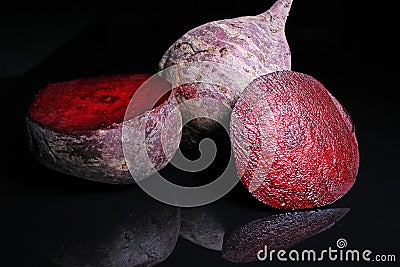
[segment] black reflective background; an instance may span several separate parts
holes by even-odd
[[[84,5],[61,3],[61,7],[43,7],[48,12],[70,12],[72,22],[74,10],[97,10],[99,15],[104,16],[111,12],[110,18],[85,29],[25,74],[15,78],[12,83],[4,80],[0,109],[1,116],[2,166],[0,189],[0,266],[61,266],[67,262],[76,262],[78,266],[108,264],[112,266],[133,266],[147,259],[155,263],[164,259],[158,266],[235,266],[223,257],[220,251],[223,236],[227,239],[243,226],[260,219],[264,222],[269,220],[269,216],[283,212],[263,205],[254,199],[240,183],[227,195],[215,203],[193,210],[180,210],[160,203],[150,198],[135,185],[121,186],[94,183],[49,170],[36,163],[28,154],[24,128],[24,118],[29,104],[37,92],[47,84],[71,79],[121,73],[157,72],[157,64],[163,53],[173,42],[189,29],[211,20],[261,13],[269,7],[273,1],[233,1],[217,5],[211,1],[189,5],[181,2],[144,3],[142,7],[114,2],[108,5],[97,3]],[[292,51],[292,69],[315,76],[346,107],[355,122],[361,158],[358,178],[353,188],[342,199],[323,209],[350,208],[342,219],[329,218],[314,220],[317,227],[303,235],[313,235],[290,248],[323,250],[335,246],[338,238],[346,238],[349,248],[362,250],[369,249],[375,254],[395,254],[399,262],[398,193],[400,186],[398,170],[399,132],[399,111],[400,99],[397,82],[396,47],[392,40],[395,17],[392,7],[359,1],[294,1],[286,32]],[[319,263],[283,263],[276,261],[247,263],[240,266],[315,265]],[[189,179],[194,178],[167,168],[163,171],[171,180],[180,178]],[[364,262],[354,263],[323,261],[325,266],[364,266]],[[281,233],[282,240],[306,227],[288,227],[288,232]],[[337,221],[332,227],[316,235],[314,231],[327,229],[326,220]],[[390,265],[387,263],[372,263],[371,266]],[[17,12],[19,6],[10,8],[10,12]],[[302,224],[311,225],[312,217]],[[260,237],[261,233],[248,233]],[[241,253],[231,252],[236,257]],[[267,236],[265,243],[272,239]],[[119,18],[118,12],[125,14]]]

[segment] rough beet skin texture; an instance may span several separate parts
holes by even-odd
[[[162,94],[166,85],[163,79],[152,79],[152,82],[144,83],[152,76],[148,74],[133,74],[131,75],[116,75],[73,80],[51,84],[39,91],[29,108],[26,123],[30,148],[34,156],[39,162],[52,169],[75,176],[91,180],[112,183],[135,183],[132,176],[140,178],[147,176],[165,166],[168,162],[161,144],[161,131],[165,131],[170,138],[170,147],[178,148],[180,140],[180,134],[178,130],[180,123],[180,116],[171,116],[168,120],[170,124],[164,125],[169,111],[175,108],[177,103],[173,94]],[[125,157],[122,145],[122,127],[128,123],[132,130],[132,134],[124,137],[135,155],[132,162],[128,162]],[[146,146],[137,143],[137,131],[146,132],[145,140]],[[150,166],[143,157],[149,157],[154,166]],[[129,105],[129,121],[125,114]],[[135,97],[134,105],[130,104],[134,93]],[[128,163],[135,166],[128,169]]]
[[[339,102],[335,99],[319,81],[309,75],[288,71],[279,71],[261,77],[255,80],[247,87],[238,101],[232,113],[231,120],[231,139],[238,171],[244,184],[254,197],[268,205],[278,208],[287,209],[299,209],[320,207],[334,202],[347,193],[355,181],[359,164],[359,152],[353,124],[349,115]]]

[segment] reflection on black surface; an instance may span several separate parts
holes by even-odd
[[[62,266],[92,266],[97,267],[122,266],[153,266],[165,260],[172,252],[179,236],[180,220],[180,213],[178,208],[168,206],[156,201],[145,194],[137,187],[132,190],[127,190],[87,197],[76,197],[56,203],[50,209],[47,218],[43,218],[46,225],[45,230],[45,252],[52,261]]]
[[[334,209],[315,210],[296,212],[292,212],[270,216],[250,222],[236,229],[228,236],[225,239],[222,250],[222,257],[232,262],[250,262],[257,261],[257,252],[264,249],[266,245],[270,251],[275,250],[286,249],[304,240],[329,228],[346,215],[350,209],[346,208],[332,208]]]
[[[200,207],[196,208],[187,208],[181,209],[181,223],[180,236],[196,244],[209,249],[218,251],[222,251],[223,238],[225,233],[225,229],[222,224],[218,216],[211,210],[207,207]]]

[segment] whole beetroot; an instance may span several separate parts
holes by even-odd
[[[253,81],[245,90],[235,106],[231,118],[231,139],[238,171],[244,184],[256,199],[276,208],[297,209],[319,207],[332,203],[347,193],[355,181],[359,164],[359,152],[353,124],[348,114],[342,106],[327,90],[321,83],[309,75],[288,71],[280,71],[263,76]]]
[[[210,22],[193,29],[189,31],[176,41],[165,53],[160,61],[159,66],[161,70],[174,66],[182,65],[181,70],[171,74],[179,85],[174,91],[179,103],[196,98],[211,98],[216,99],[228,106],[233,107],[241,91],[255,78],[275,71],[291,69],[291,55],[285,34],[285,24],[293,0],[278,0],[268,11],[255,16],[247,16]],[[210,119],[196,118],[183,129],[182,144],[190,147],[197,142],[210,130],[217,124]],[[202,109],[202,114],[209,113],[211,118],[228,116],[225,109],[217,110],[213,107],[191,104],[181,106],[182,115],[192,118],[198,116],[197,110]],[[235,80],[226,79],[221,81],[226,69],[234,71]],[[195,83],[201,75],[208,77],[208,83]],[[187,68],[188,64],[201,62],[205,63],[195,68]],[[185,83],[186,77],[191,77],[194,83]],[[218,77],[217,82],[212,77]]]

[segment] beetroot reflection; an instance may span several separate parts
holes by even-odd
[[[119,191],[108,194],[100,194],[94,197],[77,197],[54,206],[54,212],[51,217],[47,218],[45,246],[46,254],[56,264],[67,267],[72,266],[94,266],[98,267],[121,266],[153,266],[165,260],[172,252],[175,247],[179,235],[180,219],[180,213],[178,208],[162,204],[152,199],[139,190],[127,190]]]
[[[210,208],[206,207],[201,207],[197,208],[181,208],[181,221],[180,236],[196,244],[209,249],[217,251],[222,251],[223,238],[225,233],[225,229],[220,219]]]
[[[227,260],[233,262],[250,262],[257,261],[257,252],[264,249],[266,245],[269,250],[279,250],[289,248],[308,238],[328,229],[345,216],[351,210],[347,208],[335,208],[331,209],[315,210],[296,212],[291,212],[269,216],[261,219],[256,220],[237,228],[229,235],[225,237],[221,255]]]

